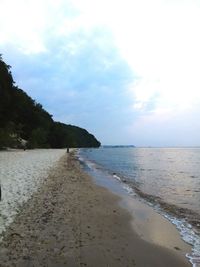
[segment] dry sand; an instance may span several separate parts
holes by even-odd
[[[66,155],[61,158],[57,167],[52,170],[47,180],[24,206],[22,211],[16,216],[15,220],[4,234],[4,238],[0,246],[0,266],[5,267],[17,266],[22,267],[27,266],[44,266],[53,267],[60,266],[76,267],[80,266],[99,267],[127,267],[131,266],[146,267],[185,267],[190,265],[184,257],[180,257],[176,252],[145,241],[132,229],[131,225],[132,217],[126,210],[119,206],[120,198],[110,192],[106,189],[94,184],[91,178],[81,170],[79,164],[72,155],[68,156]]]
[[[34,150],[28,150],[24,151],[22,150],[0,151],[0,182],[2,190],[2,200],[0,203],[0,235],[4,231],[6,226],[7,226],[13,221],[21,206],[31,197],[34,192],[36,192],[41,185],[48,177],[49,172],[56,164],[62,155],[66,153],[66,149],[36,149]]]

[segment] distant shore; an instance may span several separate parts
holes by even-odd
[[[4,234],[4,238],[0,245],[0,266],[8,267],[13,266],[66,266],[73,267],[77,266],[102,267],[134,266],[143,267],[167,267],[171,266],[182,267],[191,266],[185,257],[175,250],[173,251],[151,243],[146,241],[133,230],[130,223],[135,223],[129,212],[119,205],[120,198],[103,187],[97,186],[89,176],[81,170],[78,162],[75,158],[72,153],[61,157],[56,167],[51,172],[46,180],[27,202],[23,207],[22,211],[16,216],[15,220],[10,226]]]

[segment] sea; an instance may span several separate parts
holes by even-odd
[[[108,146],[95,149],[80,149],[78,153],[79,159],[86,171],[93,175],[97,175],[108,179],[112,178],[117,180],[121,187],[123,187],[127,194],[132,195],[151,206],[162,215],[175,225],[179,231],[184,241],[192,245],[193,249],[191,254],[187,256],[194,267],[200,266],[200,148],[138,148],[130,146],[126,147],[120,146]]]

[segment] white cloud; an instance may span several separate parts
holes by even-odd
[[[91,31],[95,39],[90,39],[93,43],[97,42],[101,49],[109,47],[117,47],[118,52],[129,65],[137,78],[133,84],[127,86],[129,99],[132,99],[132,114],[136,111],[137,117],[133,126],[134,130],[136,126],[141,132],[146,122],[149,126],[150,121],[162,125],[161,121],[165,120],[169,123],[182,123],[181,119],[174,120],[174,113],[180,118],[185,117],[191,121],[199,111],[200,101],[200,79],[199,75],[200,65],[200,37],[199,33],[200,17],[200,0],[108,0],[55,0],[0,0],[0,6],[1,13],[0,20],[0,47],[12,46],[21,53],[32,54],[48,53],[50,44],[62,40],[62,49],[67,51],[72,57],[78,54],[86,44],[84,36],[90,36]],[[104,63],[105,69],[111,68],[109,55],[105,54]],[[109,34],[97,35],[93,34],[95,29],[102,29]],[[76,39],[71,38],[75,32]]]
[[[124,56],[129,63],[136,74],[140,77],[139,82],[136,83],[132,89],[133,102],[136,97],[136,103],[135,107],[145,107],[148,101],[153,101],[152,97],[157,96],[154,100],[156,109],[163,107],[168,108],[186,109],[196,104],[200,104],[200,82],[198,70],[200,69],[200,38],[199,34],[200,16],[200,9],[196,6],[194,1],[176,2],[150,1],[151,5],[143,11],[138,12],[137,7],[132,13],[133,18],[131,26],[127,27],[123,38],[118,37],[119,45]],[[128,34],[132,33],[129,39]],[[145,5],[145,1],[141,1]]]
[[[129,127],[129,136],[133,136],[134,143],[138,146],[164,146],[195,146],[199,145],[200,141],[199,133],[200,129],[200,124],[198,123],[198,119],[200,114],[199,109],[190,111],[180,111],[168,109],[162,109],[154,112],[142,115],[139,120],[134,121]]]
[[[26,54],[31,52],[35,53],[39,52],[43,52],[45,49],[42,38],[43,31],[45,27],[46,22],[45,21],[45,16],[44,12],[45,8],[39,1],[27,1],[21,0],[17,1],[3,0],[0,3],[1,14],[0,19],[0,33],[1,35],[0,44],[10,45],[15,45],[20,51],[24,51]]]
[[[132,0],[116,1],[112,0],[108,1],[103,0],[99,1],[85,0],[87,1],[74,0],[76,6],[80,11],[81,15],[78,19],[78,24],[87,28],[92,25],[103,25],[110,29],[121,54],[130,65],[135,75],[139,77],[133,85],[132,92],[130,95],[133,99],[134,107],[141,110],[146,107],[149,102],[154,102],[155,111],[161,110],[186,110],[192,107],[200,104],[200,80],[199,76],[200,62],[200,37],[199,33],[200,17],[200,2],[195,0],[175,1],[155,0],[151,1],[147,0]]]
[[[48,42],[51,42],[51,38],[57,38],[60,30],[64,24],[66,19],[69,19],[70,23],[69,28],[72,25],[73,17],[76,13],[69,1],[59,0],[20,0],[16,1],[8,0],[1,0],[0,3],[1,16],[0,17],[0,45],[12,46],[21,53],[30,54],[35,54],[39,53],[46,52],[48,47]],[[74,27],[70,30],[73,31]],[[67,27],[65,30],[67,31]]]

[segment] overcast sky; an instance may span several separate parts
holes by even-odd
[[[200,0],[70,0],[0,0],[0,50],[6,63],[12,66],[12,72],[17,85],[43,106],[56,120],[82,127],[93,133],[103,144],[134,144],[138,146],[200,146]]]

